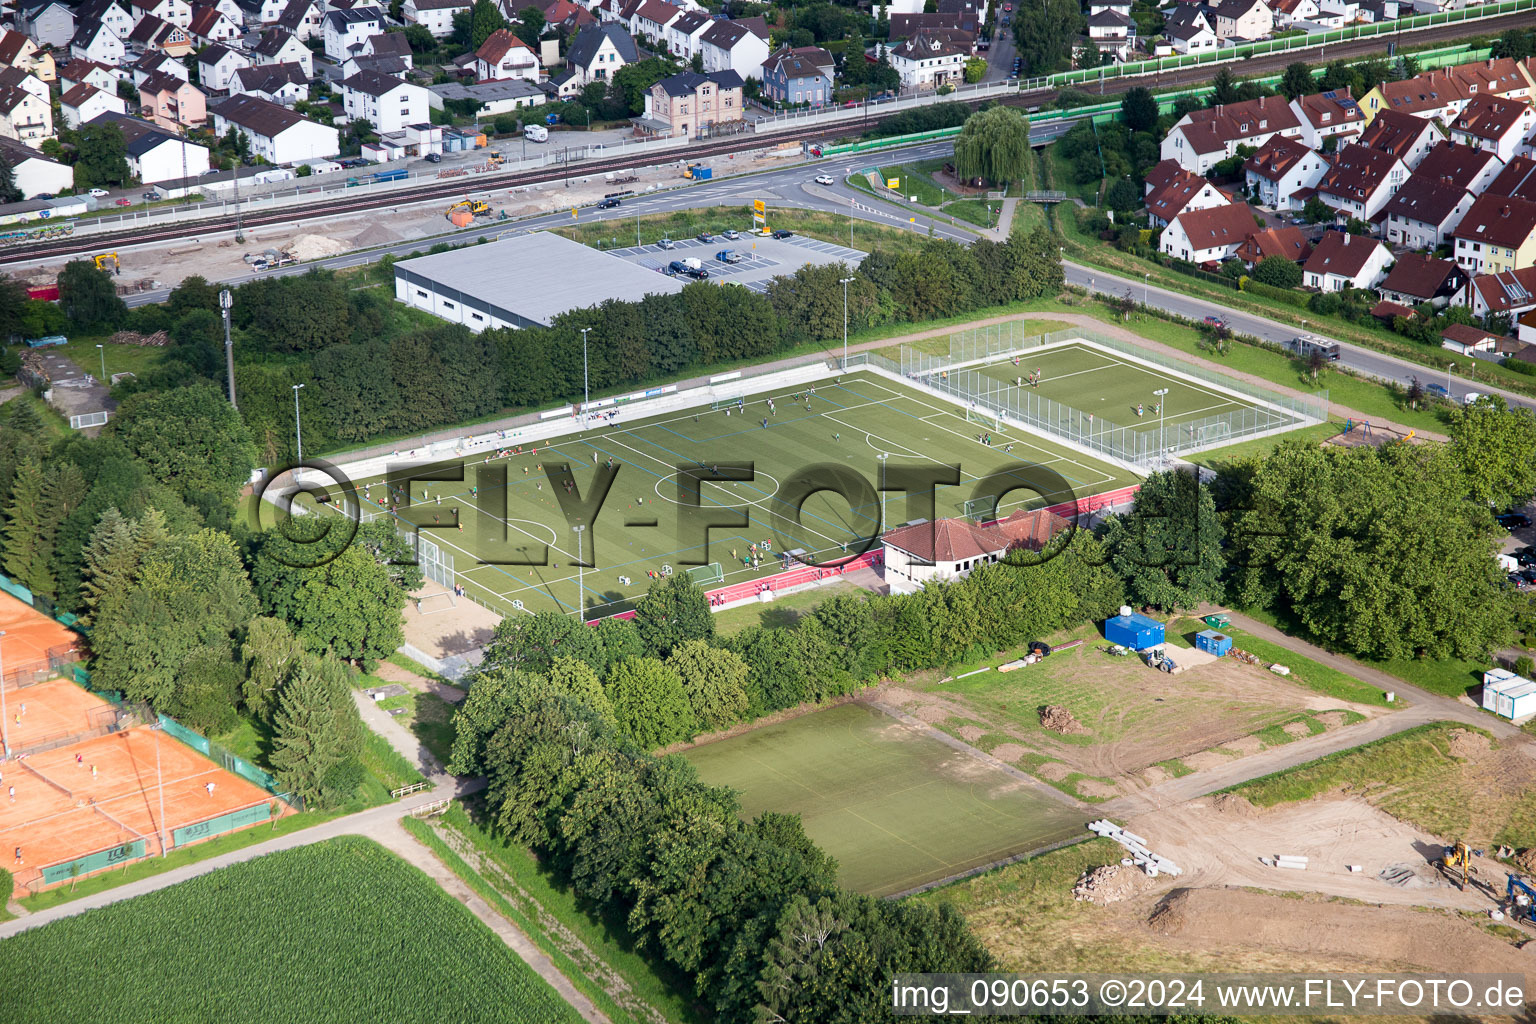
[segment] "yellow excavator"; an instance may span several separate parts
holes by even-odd
[[[93,258],[97,269],[109,273],[121,273],[121,267],[119,258],[116,252],[96,254]]]
[[[1470,881],[1474,881],[1476,873],[1472,863],[1473,852],[1465,842],[1459,841],[1453,846],[1445,847],[1443,855],[1437,866],[1456,884],[1460,890],[1464,891]]]
[[[455,213],[466,209],[474,216],[488,216],[492,212],[490,207],[484,200],[476,200],[464,199],[450,205],[445,214],[450,217]]]

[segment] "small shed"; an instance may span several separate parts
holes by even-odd
[[[1122,611],[1120,615],[1106,620],[1104,628],[1105,637],[1111,643],[1138,650],[1156,646],[1165,642],[1165,633],[1164,624],[1141,614]]]
[[[1206,629],[1196,634],[1196,649],[1210,653],[1218,657],[1223,657],[1230,651],[1233,642],[1231,637],[1214,629]]]
[[[1482,707],[1500,716],[1513,720],[1536,715],[1536,683],[1504,670],[1498,670],[1485,674],[1482,697]]]

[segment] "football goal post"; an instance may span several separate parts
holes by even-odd
[[[967,500],[962,504],[962,513],[964,517],[975,523],[982,523],[991,521],[997,518],[997,498],[994,494]]]
[[[998,415],[990,411],[969,406],[966,410],[966,419],[970,422],[976,423],[997,430],[1001,428]]]
[[[701,586],[709,584],[723,582],[723,571],[720,563],[715,562],[703,566],[691,567],[688,571],[693,581]]]

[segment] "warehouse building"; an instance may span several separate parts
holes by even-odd
[[[395,263],[396,299],[477,332],[488,328],[548,326],[563,312],[596,306],[606,300],[637,301],[649,294],[679,292],[684,282],[554,234],[539,232]]]

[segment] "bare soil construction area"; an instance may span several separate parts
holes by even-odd
[[[1356,704],[1309,690],[1260,667],[1224,657],[1171,675],[1149,668],[1136,658],[1112,657],[1095,647],[1097,635],[1081,630],[1089,642],[1012,673],[987,672],[924,689],[884,686],[878,698],[1078,797],[1097,801],[1304,737],[1339,728],[1383,712],[1381,708]]]

